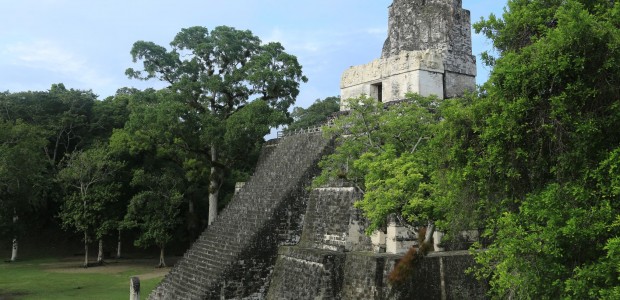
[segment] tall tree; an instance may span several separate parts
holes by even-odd
[[[104,143],[108,143],[112,135],[113,131],[122,128],[128,120],[130,111],[128,106],[133,94],[139,93],[138,89],[128,88],[122,88],[117,91],[115,95],[107,98],[102,101],[96,101],[92,109],[92,117],[89,124],[90,128],[88,138],[89,144]],[[131,180],[131,174],[123,169],[115,175],[114,179],[121,187],[119,196],[117,201],[111,204],[106,211],[107,217],[106,228],[102,228],[102,232],[106,233],[115,230],[117,231],[117,240],[116,257],[120,258],[122,254],[121,252],[122,240],[121,236],[123,231],[122,222],[127,210],[128,202],[131,197],[129,183]],[[100,249],[98,257],[99,262],[103,259],[102,254],[102,249]],[[100,238],[100,242],[104,241]],[[102,243],[99,248],[102,248]]]
[[[226,169],[235,160],[223,149],[235,147],[225,146],[226,122],[250,102],[252,97],[265,102],[271,110],[286,114],[287,109],[293,104],[299,92],[299,82],[308,80],[302,75],[301,67],[294,56],[287,54],[279,43],[261,44],[260,39],[248,31],[237,30],[230,27],[220,26],[209,32],[206,27],[196,27],[182,29],[171,42],[171,50],[150,42],[139,41],[134,44],[131,51],[134,62],[141,60],[143,64],[143,70],[128,69],[126,73],[129,77],[145,80],[154,78],[170,83],[169,89],[180,95],[187,109],[195,116],[196,126],[195,133],[201,136],[201,144],[191,145],[194,150],[202,153],[210,168],[209,183],[209,213],[208,224],[212,223],[217,215],[219,193]],[[272,122],[269,126],[277,126],[289,120],[285,118],[268,118]]]
[[[491,292],[496,298],[538,298],[615,299],[620,297],[619,236],[618,216],[620,212],[617,184],[617,154],[620,147],[620,91],[620,7],[615,1],[561,1],[511,0],[501,19],[494,16],[475,25],[476,30],[483,32],[493,41],[499,55],[491,60],[494,68],[480,98],[452,111],[445,119],[448,133],[444,133],[445,177],[453,183],[452,204],[469,210],[483,220],[489,244],[484,251],[476,252],[479,277],[490,280]]]
[[[126,227],[133,228],[138,228],[140,231],[138,239],[135,241],[135,245],[142,247],[157,246],[160,250],[160,254],[158,267],[165,267],[165,248],[168,243],[173,240],[175,230],[181,222],[179,208],[183,200],[183,179],[179,177],[168,168],[152,173],[146,173],[144,169],[137,169],[134,173],[131,185],[141,190],[133,196],[130,202],[125,220]]]
[[[59,172],[58,177],[63,183],[67,192],[60,216],[65,227],[72,228],[83,234],[85,256],[83,266],[88,268],[88,243],[94,238],[101,240],[106,231],[112,229],[109,225],[110,220],[105,213],[110,203],[118,200],[118,184],[112,181],[114,173],[122,167],[122,163],[115,160],[111,157],[107,148],[103,145],[98,145],[87,150],[73,152],[69,158],[66,166]],[[101,263],[101,254],[99,253],[97,262]],[[100,253],[102,247],[100,242]]]
[[[42,150],[46,143],[44,132],[41,128],[19,121],[7,121],[0,119],[0,228],[6,228],[12,240],[12,252],[10,260],[15,261],[18,257],[18,243],[20,234],[23,230],[19,222],[20,218],[27,212],[40,207],[43,200],[46,171],[45,157]]]
[[[202,207],[200,199],[196,199],[195,194],[207,191],[203,183],[208,180],[208,162],[192,148],[200,143],[200,135],[195,133],[196,127],[195,116],[187,110],[185,104],[178,100],[178,95],[169,90],[146,90],[132,95],[129,102],[130,112],[129,118],[122,129],[115,130],[110,140],[110,147],[114,153],[127,158],[129,173],[133,174],[140,170],[147,174],[159,171],[174,175],[183,181],[178,185],[188,189],[182,193],[184,202],[182,208],[187,208],[186,223],[189,234],[201,231],[200,221],[196,220],[196,207]],[[132,194],[142,192],[142,185],[132,186]]]

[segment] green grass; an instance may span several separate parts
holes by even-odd
[[[140,278],[141,284],[141,298],[146,298],[163,277],[162,272],[154,268],[155,261],[137,260],[114,260],[102,267],[91,267],[86,270],[80,267],[80,262],[79,258],[63,259],[48,258],[21,261],[10,263],[0,262],[0,299],[128,299],[129,295],[129,280],[131,276],[141,275],[145,277],[155,277],[148,279]]]

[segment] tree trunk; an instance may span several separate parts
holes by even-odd
[[[119,228],[118,233],[117,248],[116,259],[121,258],[121,231]]]
[[[210,189],[209,194],[209,210],[208,221],[208,225],[210,225],[214,222],[217,217],[218,211],[217,213],[218,205],[218,200],[219,192],[218,190],[212,191]],[[214,186],[213,185],[213,182],[212,180],[210,187]]]
[[[87,231],[85,228],[84,233],[84,246],[85,254],[83,267],[88,269],[88,243],[89,241]],[[84,194],[85,194],[84,189],[81,185],[80,190],[80,194],[82,198],[84,211],[83,209],[83,219],[85,219],[85,216],[87,204]]]
[[[13,262],[14,262],[17,260],[18,252],[18,241],[17,237],[14,237],[12,243],[12,252],[10,261]]]
[[[161,246],[160,249],[160,254],[159,263],[158,267],[161,268],[166,267],[164,256],[164,251],[165,247],[163,246]]]
[[[84,248],[85,252],[84,261],[83,267],[86,268],[88,267],[88,236],[86,231],[84,231]]]
[[[219,170],[214,164],[217,160],[217,150],[213,144],[211,147],[211,156],[212,166],[210,172],[209,197],[208,225],[211,225],[215,220],[217,216],[218,212],[218,207],[219,187],[219,176],[220,178]]]
[[[435,227],[434,228],[434,223],[430,222],[429,221],[427,228],[424,241],[425,244],[430,244],[432,237],[433,236]]]
[[[103,241],[100,237],[98,244],[98,249],[97,264],[99,265],[103,265],[104,261],[103,246]]]
[[[423,243],[420,246],[417,251],[418,253],[421,257],[426,256],[427,253],[434,247],[432,243],[431,244],[433,234],[435,229],[434,224],[433,222],[429,221],[427,227]]]
[[[197,218],[195,212],[195,205],[193,200],[189,198],[188,205],[187,227],[187,228],[190,238],[189,237],[190,246],[194,241],[198,234],[198,223]]]
[[[12,243],[12,252],[10,261],[13,262],[17,260],[18,254],[18,239],[17,234],[15,234]],[[13,227],[15,228],[19,219],[15,209],[14,208],[13,223]]]

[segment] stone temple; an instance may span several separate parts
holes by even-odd
[[[304,300],[329,299],[484,299],[486,286],[464,272],[474,261],[467,251],[445,251],[435,244],[435,251],[416,264],[414,271],[405,283],[393,287],[388,278],[405,251],[417,243],[417,233],[409,230],[394,220],[389,220],[386,228],[370,237],[364,234],[369,222],[353,204],[363,196],[359,190],[346,182],[333,182],[327,186],[310,190],[312,179],[319,174],[318,161],[335,149],[334,141],[325,139],[320,132],[306,132],[269,141],[264,146],[254,174],[247,183],[239,188],[228,205],[149,295],[149,299],[296,299]],[[409,91],[426,95],[435,94],[442,98],[456,96],[474,87],[475,61],[471,54],[469,12],[462,9],[460,0],[395,0],[390,8],[389,35],[384,47],[382,58],[370,64],[349,69],[343,76],[343,98],[358,96],[365,93],[385,102],[400,99]],[[464,232],[463,241],[470,242],[468,234]]]
[[[367,64],[351,67],[343,73],[341,81],[341,97],[342,101],[341,110],[347,110],[346,99],[358,97],[364,94],[383,102],[388,102],[403,99],[406,93],[413,92],[425,96],[436,95],[441,99],[461,96],[464,92],[475,88],[476,60],[472,54],[470,12],[462,8],[462,0],[395,0],[389,8],[388,35],[383,47],[381,57]]]

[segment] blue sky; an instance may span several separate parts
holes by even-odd
[[[123,71],[129,67],[140,67],[132,63],[129,51],[136,40],[144,40],[167,46],[181,28],[199,25],[211,29],[221,24],[250,30],[265,42],[280,41],[288,52],[297,56],[310,82],[302,85],[296,106],[308,107],[315,99],[339,94],[340,74],[349,66],[367,63],[380,56],[387,29],[387,9],[392,0],[315,0],[309,1],[287,0],[92,0],[0,0],[3,21],[0,25],[0,91],[48,90],[53,83],[64,83],[68,88],[91,89],[102,99],[115,93],[118,88],[128,86],[139,88],[162,87],[161,83],[154,81],[143,82],[127,79]],[[471,11],[472,23],[492,13],[500,15],[506,1],[490,0],[463,0],[463,7]],[[481,36],[473,36],[473,51],[476,56],[490,48],[490,42]],[[489,70],[478,64],[478,84],[487,80]]]

